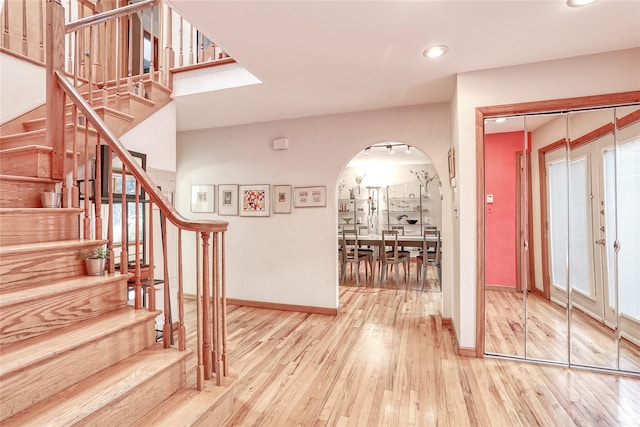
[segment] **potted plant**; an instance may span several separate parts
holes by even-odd
[[[107,247],[103,245],[94,249],[93,251],[79,251],[79,257],[85,261],[86,271],[87,269],[87,274],[93,276],[97,275],[101,275],[104,273],[106,265],[106,261],[108,258],[108,252]]]

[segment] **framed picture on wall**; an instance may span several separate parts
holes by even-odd
[[[191,212],[198,213],[213,213],[214,211],[215,204],[214,185],[191,185]]]
[[[219,184],[218,187],[218,215],[238,215],[238,184]]]
[[[298,208],[307,207],[322,207],[326,206],[326,186],[314,186],[310,187],[295,187],[293,199],[294,201],[294,206]]]
[[[292,189],[291,185],[273,185],[273,210],[274,214],[290,214],[291,212],[292,200],[291,202],[292,193]]]
[[[240,185],[239,188],[240,216],[263,217],[270,216],[270,186],[268,185]]]

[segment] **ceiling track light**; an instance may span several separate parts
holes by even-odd
[[[392,143],[385,143],[375,144],[367,147],[363,150],[365,156],[368,155],[370,150],[376,150],[374,149],[384,150],[388,152],[388,154],[393,154],[399,150],[408,154],[412,152],[412,148],[409,144],[394,142]]]

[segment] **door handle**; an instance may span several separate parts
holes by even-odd
[[[604,246],[605,244],[605,239],[603,238],[601,239],[599,239],[595,241],[596,244]]]

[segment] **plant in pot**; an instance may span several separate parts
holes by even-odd
[[[106,261],[108,258],[108,251],[105,245],[98,247],[91,251],[79,251],[79,257],[85,261],[85,265],[87,274],[93,276],[97,275],[101,275],[104,273],[106,265]]]

